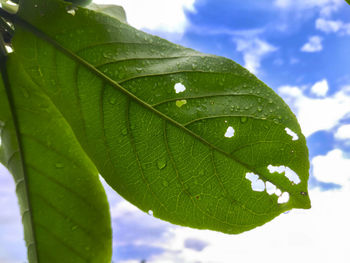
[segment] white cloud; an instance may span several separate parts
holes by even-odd
[[[311,98],[304,94],[304,92],[301,88],[290,86],[283,86],[278,89],[279,93],[291,107],[296,114],[304,135],[309,136],[313,133],[322,130],[330,130],[337,126],[340,120],[345,117],[350,115],[350,92],[346,87],[331,96],[323,98]]]
[[[318,18],[315,23],[316,28],[327,33],[336,32],[340,31],[339,30],[342,26],[342,22],[338,20],[337,21],[322,19],[324,18]]]
[[[346,140],[350,139],[350,124],[345,124],[347,125],[343,125],[338,128],[335,134],[335,138],[341,140]]]
[[[318,52],[322,50],[323,49],[322,42],[322,38],[318,36],[312,36],[311,38],[310,36],[308,42],[303,45],[301,49],[301,51],[306,52]]]
[[[339,149],[334,149],[325,155],[313,157],[312,162],[314,175],[319,181],[336,183],[343,186],[350,184],[350,159],[344,157],[343,152]]]
[[[195,0],[179,0],[175,1],[169,0],[150,0],[146,1],[138,0],[94,0],[95,3],[100,4],[114,4],[123,6],[126,12],[128,23],[139,29],[146,29],[154,31],[161,31],[169,33],[183,34],[189,21],[186,19],[185,10],[195,12],[194,6]]]
[[[227,235],[216,232],[177,227],[169,230],[171,237],[164,244],[165,253],[157,255],[146,261],[150,263],[192,263],[196,262],[211,263],[238,262],[242,263],[261,262],[278,263],[311,262],[326,263],[331,262],[344,263],[348,262],[348,245],[350,241],[350,229],[348,225],[350,218],[350,210],[346,209],[350,195],[348,187],[341,190],[322,192],[318,190],[310,191],[312,210],[294,210],[287,214],[282,215],[261,227],[239,235]],[[184,240],[192,237],[210,242],[201,252],[187,249],[184,244]]]
[[[328,83],[326,79],[324,79],[320,81],[315,83],[311,88],[311,92],[316,95],[322,97],[323,97],[327,94],[329,87],[328,88]]]
[[[315,23],[315,27],[321,31],[325,32],[326,33],[338,33],[342,35],[349,35],[350,33],[350,23],[345,23],[339,20],[331,20],[322,18],[318,18]]]
[[[313,9],[317,8],[323,16],[328,16],[332,13],[336,11],[343,5],[344,5],[344,1],[342,0],[306,0],[308,1],[302,0],[275,0],[274,5],[275,3],[275,6],[281,9],[289,10],[293,9],[298,10]]]
[[[255,74],[257,73],[260,66],[261,60],[267,55],[272,52],[276,51],[277,49],[276,47],[256,37],[252,39],[236,39],[235,41],[237,45],[237,51],[242,52],[245,65],[244,66],[250,71]]]
[[[0,164],[0,234],[0,262],[9,263],[15,263],[24,262],[26,258],[26,254],[25,245],[23,239],[23,227],[21,221],[19,207],[17,199],[15,192],[15,185],[14,181],[12,177],[4,167]]]

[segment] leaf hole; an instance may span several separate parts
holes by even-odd
[[[234,135],[235,131],[232,126],[229,126],[226,131],[225,135],[223,135],[227,138],[232,138]]]
[[[277,188],[275,191],[275,195],[277,196],[281,196],[282,195],[282,191],[281,190]]]
[[[286,133],[291,136],[293,141],[300,139],[299,138],[297,134],[290,129],[289,128],[285,128]]]
[[[290,196],[288,192],[283,192],[279,197],[277,203],[278,201],[278,205],[279,204],[287,203],[289,200]]]
[[[268,181],[265,183],[266,191],[269,195],[275,194],[274,193],[276,192],[277,188],[275,185]]]
[[[7,53],[9,53],[9,54],[14,52],[14,51],[11,45],[7,44],[5,44],[5,48]]]
[[[246,173],[246,174],[245,178],[251,181],[251,186],[253,191],[256,191],[261,192],[265,190],[265,184],[260,178],[259,180],[259,176],[253,173]]]
[[[186,87],[181,83],[176,83],[174,86],[175,92],[178,93],[184,92],[186,89]]]
[[[269,172],[272,173],[276,172],[280,174],[284,174],[292,183],[299,184],[301,181],[298,175],[292,170],[288,167],[284,166],[274,166],[270,164],[267,168],[268,168]]]

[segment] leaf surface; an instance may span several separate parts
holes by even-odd
[[[273,91],[242,67],[229,59],[205,54],[173,44],[160,38],[143,33],[112,17],[83,8],[76,9],[74,15],[68,12],[69,4],[49,0],[45,1],[24,1],[20,7],[14,46],[19,58],[11,63],[20,64],[35,84],[35,88],[49,98],[70,126],[82,146],[106,181],[121,195],[144,211],[152,211],[153,215],[177,224],[229,233],[239,233],[263,224],[285,211],[294,208],[310,208],[310,202],[307,192],[307,184],[309,165],[305,140],[295,117],[288,107]],[[278,203],[280,193],[270,194],[264,190],[266,184],[270,188],[277,187],[284,195],[289,194],[288,202]],[[296,183],[287,178],[291,171],[301,180]],[[228,130],[234,131],[232,136],[227,134]]]
[[[7,68],[9,79],[3,66],[2,76],[6,81],[0,81],[0,128],[2,145],[0,149],[1,161],[9,170],[12,174],[16,185],[16,191],[20,205],[22,220],[24,227],[24,236],[28,250],[28,259],[30,263],[41,262],[64,263],[94,262],[98,263],[110,262],[112,246],[111,228],[108,204],[103,188],[99,180],[97,170],[86,155],[77,141],[70,127],[49,98],[43,93],[37,89],[31,78],[16,61],[16,53],[9,58]]]

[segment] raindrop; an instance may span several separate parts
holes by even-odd
[[[241,123],[246,123],[248,119],[246,119],[248,118],[244,116],[240,118]]]
[[[257,111],[258,109],[258,112],[262,112],[262,107],[258,107]]]
[[[234,131],[233,127],[229,126],[226,131],[226,132],[224,136],[227,138],[232,138],[234,136],[235,130]]]
[[[178,93],[184,92],[186,89],[186,87],[181,83],[176,83],[174,86],[175,92]]]
[[[114,98],[110,98],[109,102],[111,105],[115,105],[116,103],[116,98],[112,97]]]
[[[56,163],[55,166],[57,169],[61,169],[65,167],[64,166],[62,163]]]
[[[122,130],[122,135],[127,135],[128,133],[127,129],[126,128]]]
[[[158,160],[157,163],[158,170],[159,168],[160,170],[165,168],[167,164],[166,161],[162,160]]]
[[[25,98],[29,98],[30,95],[29,94],[27,90],[25,88],[24,90],[23,88],[22,93]]]
[[[162,183],[164,187],[167,187],[168,185],[168,183],[165,179]]]
[[[187,103],[187,100],[177,100],[176,102],[176,106],[180,108],[181,107]]]
[[[148,211],[148,215],[153,216],[153,212],[154,211],[150,210]]]

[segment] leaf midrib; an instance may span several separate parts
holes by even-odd
[[[274,184],[273,178],[269,179],[261,173],[257,172],[254,168],[238,159],[214,145],[209,142],[190,130],[185,127],[180,123],[171,118],[159,111],[152,107],[153,106],[140,99],[137,96],[130,92],[118,83],[100,71],[94,66],[87,61],[77,55],[72,51],[68,49],[46,34],[31,24],[16,15],[6,14],[6,17],[13,21],[14,23],[19,25],[25,28],[33,34],[54,46],[54,47],[70,57],[74,60],[88,69],[93,73],[126,95],[145,108],[156,114],[160,117],[177,127],[201,142],[206,145],[220,153],[244,167],[248,170],[258,175],[266,181],[270,181]],[[280,190],[287,191],[283,186],[279,186]],[[165,73],[161,75],[170,74],[171,73]],[[193,70],[189,70],[189,72],[193,72]],[[0,12],[1,16],[3,12]]]

